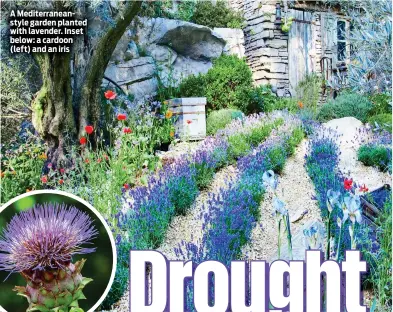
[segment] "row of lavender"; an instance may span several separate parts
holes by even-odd
[[[235,120],[222,131],[211,137],[207,138],[192,154],[177,158],[174,163],[165,165],[159,174],[150,177],[147,186],[135,188],[124,194],[123,200],[128,204],[117,216],[118,224],[123,233],[117,236],[118,266],[115,281],[107,298],[107,302],[114,302],[123,295],[128,282],[128,254],[130,249],[153,249],[159,247],[163,241],[167,229],[173,217],[177,215],[185,215],[192,205],[200,190],[207,187],[213,178],[216,171],[227,164],[232,162],[240,156],[249,152],[254,144],[260,143],[270,135],[272,131],[283,124],[282,113],[250,115],[242,120]]]
[[[217,193],[210,194],[207,204],[208,212],[202,216],[205,224],[203,240],[198,244],[184,242],[175,251],[179,259],[192,260],[197,263],[207,260],[217,260],[229,266],[230,262],[242,258],[242,248],[250,239],[252,230],[260,218],[260,203],[263,198],[265,190],[262,181],[263,174],[270,169],[277,173],[281,172],[288,156],[293,154],[297,145],[301,142],[304,136],[304,132],[301,126],[300,120],[287,114],[283,126],[267,140],[261,144],[251,153],[238,160],[239,179],[231,183]],[[188,309],[192,312],[192,286],[190,283],[187,301]]]
[[[316,195],[316,199],[321,210],[321,215],[326,224],[326,236],[323,232],[317,233],[322,229],[311,229],[306,233],[312,233],[319,243],[309,248],[320,248],[323,244],[321,243],[325,235],[327,240],[326,246],[325,257],[327,259],[333,258],[338,261],[342,260],[344,256],[344,251],[349,249],[362,248],[365,241],[370,241],[370,233],[366,233],[362,224],[362,215],[360,195],[364,194],[369,191],[365,185],[361,186],[356,184],[350,177],[345,177],[338,168],[339,158],[341,153],[337,143],[339,139],[335,131],[324,127],[318,124],[314,124],[306,157],[306,169],[315,187]],[[391,141],[391,135],[385,132],[381,134],[373,134],[367,133],[367,137],[371,137],[371,141],[377,144],[385,144]]]

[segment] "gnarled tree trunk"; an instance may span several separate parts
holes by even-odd
[[[118,42],[128,26],[139,11],[142,4],[141,0],[125,2],[123,10],[119,13],[112,27],[108,28],[92,47],[86,34],[76,38],[73,48],[73,53],[47,53],[35,55],[42,74],[43,84],[32,103],[33,113],[33,126],[48,143],[49,147],[48,156],[52,163],[59,165],[66,161],[67,146],[85,134],[85,125],[92,124],[97,130],[100,113],[100,92],[102,81],[106,67]],[[81,17],[87,13],[86,7],[78,7],[78,13]],[[73,72],[73,78],[71,74],[71,67]],[[62,2],[58,1],[57,6]]]

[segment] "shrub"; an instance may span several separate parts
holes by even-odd
[[[302,102],[303,106],[306,108],[314,110],[316,109],[319,98],[321,87],[322,80],[317,74],[313,73],[314,74],[306,75],[302,81],[300,81],[296,88],[297,97],[300,102]]]
[[[223,55],[213,61],[213,67],[204,75],[190,76],[181,82],[179,88],[180,96],[205,96],[207,99],[207,105],[208,111],[214,110],[218,110],[226,108],[233,108],[238,109],[246,113],[248,112],[249,97],[249,93],[252,87],[252,73],[250,69],[247,65],[244,59],[241,59],[234,55]]]
[[[267,156],[270,162],[270,167],[274,172],[281,173],[284,167],[286,159],[287,156],[286,151],[284,146],[277,146],[267,151]]]
[[[288,155],[293,155],[295,152],[296,147],[298,146],[303,139],[305,134],[304,135],[304,130],[300,127],[298,127],[294,129],[291,135],[286,141],[285,147]]]
[[[354,93],[345,92],[341,94],[334,100],[329,101],[327,104],[323,105],[318,113],[317,117],[319,121],[324,122],[328,121],[332,119],[347,117],[351,116],[356,118],[362,121],[362,122],[366,122],[371,110],[372,106],[371,102],[364,96]]]
[[[382,129],[392,133],[392,114],[387,113],[383,113],[371,117],[368,119],[368,123],[372,126],[371,127],[378,129]]]
[[[231,158],[236,159],[242,156],[246,155],[251,148],[251,144],[250,144],[246,135],[242,133],[230,136],[228,139],[229,143],[229,151]]]
[[[392,156],[392,152],[391,148],[379,145],[369,144],[371,145],[363,145],[359,148],[358,153],[358,160],[362,162],[366,166],[373,166],[378,168],[382,171],[389,170],[391,173],[392,167],[391,161]]]
[[[195,178],[196,174],[195,170],[189,162],[182,162],[177,164],[176,163],[173,173],[169,177],[166,182],[167,194],[164,195],[168,196],[170,201],[174,206],[176,215],[185,215],[197,196],[198,192],[197,182]]]
[[[370,100],[372,104],[372,108],[370,112],[370,115],[375,115],[391,113],[392,111],[392,98],[391,94],[383,93],[377,93],[370,96],[369,99]]]
[[[262,85],[257,87],[251,88],[249,93],[249,97],[248,112],[256,113],[261,112],[270,112],[274,110],[277,99],[276,95],[272,91],[270,85]]]
[[[198,1],[195,6],[194,12],[191,21],[197,24],[204,25],[213,28],[218,27],[241,28],[244,21],[241,12],[237,12],[228,7],[225,1],[217,1],[215,4],[210,1]]]
[[[250,132],[247,137],[248,142],[253,146],[257,146],[258,145],[268,137],[273,129],[278,127],[278,126],[282,125],[283,121],[283,119],[278,119],[271,124],[269,125],[260,125],[262,126],[252,128]]]
[[[241,111],[233,109],[222,109],[217,111],[212,111],[207,118],[206,123],[207,130],[207,134],[212,135],[214,135],[218,130],[222,129],[234,119],[240,118],[239,119],[243,118],[243,114]]]
[[[280,97],[282,98],[277,98],[275,102],[274,103],[272,110],[282,110],[286,109],[290,112],[293,113],[297,112],[299,108],[298,104],[298,100],[294,98],[290,97]]]

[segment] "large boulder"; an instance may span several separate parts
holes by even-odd
[[[130,60],[122,63],[114,64],[116,63],[111,64],[107,67],[104,75],[114,81],[120,85],[126,85],[150,79],[154,76],[156,69],[153,57],[138,57],[140,58]]]

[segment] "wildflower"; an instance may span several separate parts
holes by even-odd
[[[60,178],[59,183],[61,186],[64,182],[64,180],[62,179],[61,180]]]
[[[1,252],[0,257],[0,270],[11,272],[20,272],[29,284],[25,287],[18,286],[14,288],[19,294],[25,296],[30,304],[28,310],[34,310],[38,305],[42,311],[56,310],[71,310],[70,305],[76,305],[80,299],[84,299],[82,291],[85,285],[89,283],[92,279],[85,278],[80,274],[85,260],[72,263],[73,255],[95,252],[95,248],[84,248],[83,244],[89,244],[98,234],[89,216],[76,208],[67,206],[63,204],[49,204],[37,205],[27,211],[21,212],[13,217],[4,229],[0,239]],[[56,300],[63,294],[67,294],[72,300]]]
[[[109,158],[108,155],[104,154],[103,157],[104,155],[105,160],[107,160],[108,162]]]
[[[5,174],[3,171],[0,171],[0,174],[1,178],[4,178]]]
[[[175,134],[174,131],[170,131],[170,135],[169,133],[170,137],[174,137]]]
[[[329,212],[333,212],[332,211],[335,206],[336,205],[340,203],[339,200],[341,194],[339,193],[341,192],[336,192],[330,189],[329,189],[327,193],[327,207],[329,211]]]
[[[30,189],[26,189],[26,193],[32,191]]]
[[[188,123],[186,124],[191,124],[193,122],[190,120],[185,121]]]
[[[87,143],[87,139],[85,137],[81,137],[79,141],[81,145],[83,145]]]
[[[113,100],[115,99],[117,95],[114,91],[110,90],[108,90],[105,92],[104,93],[105,98],[109,100]]]
[[[48,163],[47,167],[48,169],[52,169],[52,163]]]
[[[102,161],[101,157],[100,159],[99,157],[97,160],[97,163],[101,163]]]
[[[363,186],[362,185],[359,189],[360,192],[364,192],[364,193],[369,191],[369,190],[364,183]]]
[[[165,114],[165,116],[168,120],[169,119],[173,116],[173,112],[171,110],[167,110]]]
[[[46,183],[48,182],[48,177],[45,175],[41,177],[41,182],[45,184]]]
[[[353,194],[346,196],[344,199],[345,207],[343,210],[343,219],[342,221],[343,223],[349,218],[354,225],[356,222],[360,223],[362,219],[361,206],[360,197],[357,195],[351,195]]]
[[[47,155],[44,153],[41,154],[37,157],[41,160],[46,160],[47,159]]]
[[[126,182],[123,186],[125,190],[126,190],[130,189],[130,185],[127,183]]]
[[[269,171],[264,172],[262,178],[264,187],[266,188],[270,188],[274,191],[277,187],[277,180],[276,180],[274,172],[271,170],[267,170]]]
[[[344,183],[344,189],[348,191],[349,190],[352,188],[353,181],[354,180],[350,179],[345,178]]]
[[[121,121],[126,120],[127,117],[126,114],[118,114],[117,117],[118,120]]]
[[[93,133],[94,129],[94,127],[90,125],[87,125],[85,128],[86,133],[90,135],[91,134]]]
[[[65,173],[65,169],[64,168],[60,168],[59,170],[60,174],[64,174]]]
[[[303,104],[300,100],[298,103],[298,107],[301,109],[305,106]]]
[[[132,131],[129,127],[125,127],[123,130],[123,131],[125,134],[129,134],[133,132]]]
[[[89,163],[89,159],[87,158],[83,161],[87,164]]]

